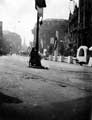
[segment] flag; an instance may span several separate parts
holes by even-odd
[[[43,40],[41,38],[41,46],[43,49]]]
[[[36,10],[38,6],[40,8],[46,7],[46,4],[45,0],[35,0],[35,6]]]
[[[60,32],[56,31],[56,36],[57,40],[59,37],[59,33]]]

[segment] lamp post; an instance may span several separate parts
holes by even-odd
[[[39,50],[39,13],[37,11],[37,20],[36,33],[36,45],[35,46],[38,53]]]
[[[35,8],[37,11],[37,20],[36,33],[36,46],[35,46],[38,53],[39,49],[39,26],[40,22],[39,21],[40,17],[43,17],[43,8],[47,6],[46,5],[45,0],[35,0]]]
[[[35,0],[35,8],[37,11],[37,19],[36,32],[36,43],[34,49],[33,47],[30,53],[29,67],[30,67],[30,63],[31,63],[31,67],[42,68],[46,68],[42,66],[41,63],[41,56],[39,54],[39,26],[40,22],[39,21],[40,17],[43,17],[43,8],[47,6],[46,5],[45,0]]]

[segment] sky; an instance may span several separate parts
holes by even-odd
[[[37,18],[37,12],[35,8],[35,0],[0,0],[0,21],[3,21],[3,30],[8,30],[14,32],[15,32],[21,35],[22,41],[26,40],[25,41],[28,46],[29,44],[29,42],[33,40],[33,36],[31,31],[33,28],[36,22]],[[46,2],[47,7],[45,9],[44,7],[43,19],[51,18],[62,19],[68,19],[69,15],[69,11],[72,10],[73,10],[73,5],[74,5],[72,1],[70,3],[70,0],[45,0]],[[78,0],[74,0],[77,2],[78,2]]]

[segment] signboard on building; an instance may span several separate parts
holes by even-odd
[[[51,37],[50,40],[50,44],[54,44],[54,37]]]

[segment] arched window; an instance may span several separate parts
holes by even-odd
[[[84,49],[81,48],[79,52],[79,56],[84,56]]]

